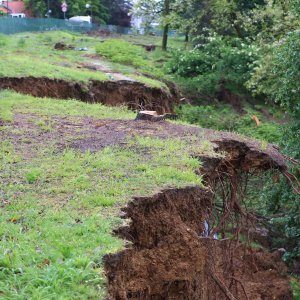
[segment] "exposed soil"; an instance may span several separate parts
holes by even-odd
[[[41,120],[41,116],[31,113],[15,113],[13,123],[8,123],[1,121],[3,126],[9,125],[11,129],[9,131],[0,130],[0,135],[1,139],[9,139],[14,145],[17,150],[19,150],[23,140],[27,140],[25,147],[30,153],[34,147],[38,147],[42,144],[48,143],[53,145],[60,149],[70,147],[83,151],[89,151],[93,152],[98,151],[110,145],[123,145],[127,143],[127,139],[133,136],[149,136],[163,139],[168,138],[195,138],[205,141],[209,141],[216,145],[216,151],[227,153],[227,158],[232,160],[232,162],[238,158],[237,163],[241,163],[246,170],[250,166],[262,168],[273,168],[285,171],[286,169],[285,159],[280,153],[277,147],[270,144],[263,147],[260,141],[251,140],[229,132],[223,132],[191,126],[178,125],[167,121],[151,122],[147,121],[99,119],[88,117],[75,117],[67,116],[63,117],[57,116],[46,117],[46,121],[50,126],[50,130],[45,130],[37,124]],[[203,172],[207,174],[214,171],[220,164],[220,159],[202,156],[201,160],[203,164]]]
[[[166,190],[152,197],[135,198],[124,211],[126,218],[130,218],[131,222],[128,227],[123,227],[116,231],[117,235],[133,243],[130,248],[116,254],[106,256],[104,260],[108,281],[110,299],[122,300],[131,299],[198,299],[293,299],[286,269],[279,252],[270,253],[260,250],[256,251],[245,246],[236,246],[227,241],[212,240],[206,237],[204,223],[207,218],[207,212],[213,202],[213,192],[197,187],[187,187],[182,189]]]
[[[230,104],[238,113],[242,114],[246,113],[245,112],[242,106],[243,101],[239,95],[233,93],[229,90],[224,87],[222,83],[221,86],[221,91],[219,92],[218,99],[220,101]]]
[[[153,87],[149,87],[144,84],[134,81],[123,80],[119,81],[91,81],[85,85],[77,82],[71,82],[59,79],[51,79],[44,77],[40,78],[30,77],[10,78],[12,77],[0,77],[0,89],[8,89],[38,97],[46,97],[62,99],[78,99],[85,102],[96,103],[100,103],[113,106],[126,105],[131,109],[136,110],[156,110],[159,114],[168,113],[172,113],[174,107],[178,102],[180,97],[174,85],[168,84],[169,91]]]
[[[123,251],[114,255],[106,256],[105,262],[109,283],[109,292],[113,299],[188,299],[193,296],[193,299],[201,299],[203,286],[197,279],[202,277],[208,255],[204,245],[198,240],[203,230],[205,215],[203,208],[209,205],[211,197],[211,192],[194,187],[175,190],[168,190],[149,198],[135,198],[125,211],[127,217],[131,218],[132,222],[128,227],[121,228],[117,231],[119,236],[133,242],[132,248]]]

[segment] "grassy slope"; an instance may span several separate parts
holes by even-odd
[[[92,61],[102,61],[114,72],[126,75],[133,74],[133,79],[142,82],[149,86],[165,88],[165,84],[157,80],[152,80],[140,74],[143,69],[138,66],[132,65],[130,61],[123,63],[115,63],[100,57],[96,58],[95,47],[101,43],[98,38],[95,38],[73,33],[59,32],[47,32],[45,33],[25,33],[8,36],[0,35],[0,47],[1,51],[0,68],[0,77],[9,76],[17,76],[15,77],[28,76],[45,77],[86,82],[90,80],[110,80],[109,76],[103,72],[91,70],[81,67],[85,64],[90,65]],[[56,42],[60,42],[77,47],[87,47],[88,51],[63,50],[54,50],[54,46]],[[145,57],[146,51],[138,46]]]
[[[202,147],[196,142],[172,139],[162,141],[154,138],[131,137],[124,146],[112,146],[95,153],[82,153],[69,148],[63,150],[47,141],[36,147],[31,146],[27,128],[18,127],[13,121],[16,113],[35,115],[32,119],[33,127],[30,131],[33,139],[41,132],[54,130],[52,125],[57,117],[70,118],[88,116],[99,118],[132,119],[135,115],[123,108],[114,108],[68,100],[39,99],[2,90],[0,94],[1,109],[0,118],[10,121],[0,128],[2,136],[0,144],[0,203],[3,207],[0,222],[0,298],[8,299],[100,299],[105,293],[103,271],[101,261],[104,254],[116,251],[122,248],[122,242],[111,235],[111,229],[123,222],[116,216],[120,206],[125,204],[133,195],[149,195],[165,186],[183,186],[189,184],[201,184],[201,178],[193,172],[200,166],[198,160],[190,157],[189,153],[197,151]],[[22,136],[21,142],[14,141],[13,135]],[[211,152],[211,148],[204,145],[204,151]]]

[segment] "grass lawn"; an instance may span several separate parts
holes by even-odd
[[[0,117],[1,122],[0,131],[0,204],[2,212],[0,219],[0,299],[103,299],[106,292],[102,263],[102,256],[122,249],[124,243],[111,235],[111,230],[124,222],[118,216],[119,208],[124,205],[135,195],[150,195],[164,187],[171,186],[202,185],[201,178],[194,173],[199,167],[199,161],[189,155],[200,150],[214,155],[210,142],[201,142],[194,138],[184,139],[175,138],[159,139],[149,136],[128,136],[123,143],[110,145],[97,151],[79,151],[71,146],[73,142],[87,136],[84,126],[78,126],[87,119],[102,123],[104,119],[134,119],[134,114],[124,108],[113,108],[95,104],[86,104],[78,101],[35,98],[3,90],[0,94]],[[59,144],[57,137],[62,139]]]
[[[101,39],[76,33],[60,32],[44,32],[42,33],[22,33],[8,36],[0,35],[0,49],[1,53],[0,66],[0,77],[18,77],[29,76],[55,78],[73,81],[86,82],[93,80],[112,80],[110,73],[117,73],[129,76],[134,80],[141,82],[151,87],[166,88],[165,84],[159,80],[147,78],[144,74],[149,74],[158,78],[163,78],[163,72],[161,71],[162,63],[156,62],[166,55],[159,50],[155,53],[147,53],[143,47],[133,45],[134,41],[127,42],[122,39],[128,37],[123,35],[121,39]],[[76,51],[72,49],[63,50],[55,50],[54,45],[58,42],[63,42],[76,48],[87,48],[87,51]],[[95,50],[102,47],[107,48],[105,53]],[[120,44],[120,48],[109,44],[114,40],[116,44]],[[156,40],[158,37],[150,37]],[[132,48],[136,51],[130,52]]]

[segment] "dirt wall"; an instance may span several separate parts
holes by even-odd
[[[283,172],[286,168],[282,158],[276,149],[271,147],[267,150],[263,150],[252,143],[223,138],[217,142],[217,150],[225,153],[223,158],[207,158],[198,174],[204,177],[207,188],[196,187],[189,187],[165,190],[151,197],[134,198],[123,211],[123,217],[130,220],[128,226],[119,228],[115,232],[118,236],[132,243],[125,250],[105,257],[104,262],[108,283],[109,299],[123,300],[132,299],[146,300],[150,299],[161,300],[177,299],[200,300],[239,299],[244,300],[292,299],[292,293],[287,274],[287,269],[281,258],[281,253],[277,251],[271,253],[261,249],[255,249],[244,243],[240,243],[238,230],[236,238],[228,238],[222,234],[222,228],[226,228],[226,221],[230,224],[236,220],[238,226],[242,226],[244,221],[250,225],[253,220],[253,215],[244,210],[241,204],[241,195],[238,191],[239,179],[238,172],[251,172],[260,170],[275,169]],[[213,223],[213,213],[216,209],[216,183],[225,180],[228,184],[228,190],[223,190],[224,197],[223,208],[217,206],[219,219],[216,233],[221,233],[216,237],[212,228],[208,229],[209,224]]]
[[[62,99],[77,99],[85,102],[96,103],[100,103],[113,106],[126,105],[131,109],[136,110],[155,110],[159,113],[173,113],[173,108],[178,102],[180,97],[174,85],[168,84],[168,90],[150,87],[138,82],[128,81],[91,81],[86,84],[76,82],[72,82],[59,79],[51,79],[44,77],[40,78],[30,77],[10,78],[12,77],[2,77],[0,80],[0,89],[10,89],[22,93],[38,97],[46,97]]]

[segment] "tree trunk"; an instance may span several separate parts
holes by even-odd
[[[169,25],[170,24],[168,24],[164,26],[163,37],[162,46],[162,50],[165,51],[167,50],[168,37]]]
[[[169,24],[165,24],[163,32],[162,49],[164,51],[168,50],[167,49],[168,38]],[[164,14],[163,12],[164,17],[167,17],[169,15],[170,11],[170,0],[164,0]]]
[[[185,42],[188,43],[189,41],[189,33],[187,30],[185,33]]]

